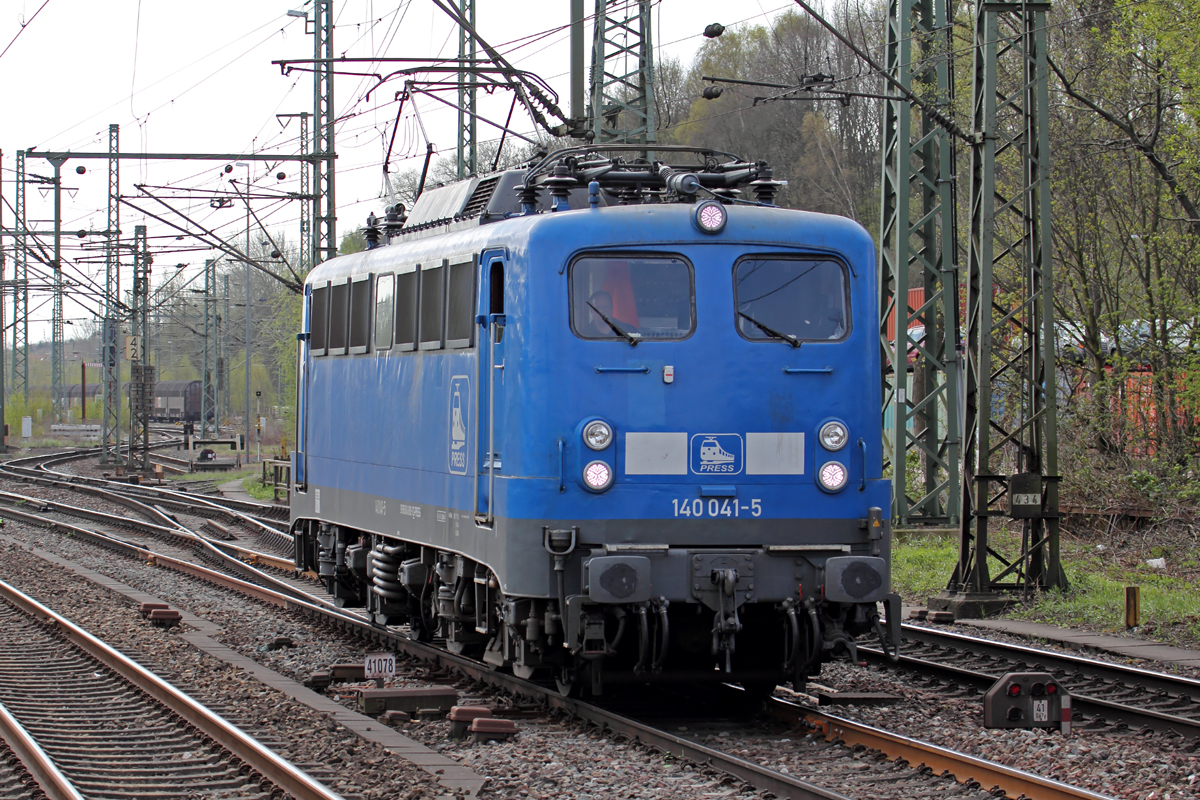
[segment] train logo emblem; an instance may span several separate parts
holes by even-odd
[[[450,388],[449,464],[449,471],[453,474],[466,475],[468,466],[468,449],[467,445],[470,414],[470,388],[468,376],[459,376],[451,377]]]
[[[704,475],[738,475],[743,469],[743,442],[740,434],[696,434],[691,437],[690,454],[691,471],[695,474]]]

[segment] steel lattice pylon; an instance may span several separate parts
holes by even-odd
[[[595,29],[593,48],[590,105],[588,112],[589,129],[593,131],[595,143],[652,143],[656,141],[653,88],[653,57],[651,31],[651,0],[596,0]]]
[[[102,411],[101,464],[119,461],[120,423],[120,390],[119,307],[119,167],[119,125],[109,124],[108,197],[106,240],[106,288],[100,350],[101,377],[103,400]]]
[[[885,469],[891,466],[893,485],[893,526],[922,525],[956,526],[958,519],[960,454],[957,277],[954,211],[954,149],[949,131],[895,90],[884,105],[880,267],[881,329],[885,431]],[[948,6],[949,0],[889,0],[885,67],[899,84],[936,104],[944,114],[950,111],[954,97]],[[907,480],[912,466],[920,477],[913,485]],[[909,465],[909,455],[917,456],[917,464]]]
[[[62,183],[61,168],[67,158],[48,158],[54,170],[53,186],[54,206],[53,280],[52,319],[51,380],[51,423],[66,423],[66,402],[64,348],[63,287],[61,264],[62,212],[61,205]]]
[[[133,289],[132,294],[131,334],[138,343],[137,352],[131,359],[131,376],[129,384],[130,402],[130,434],[128,458],[128,466],[131,471],[149,472],[151,466],[149,456],[149,419],[152,405],[155,380],[155,369],[150,364],[149,325],[149,289],[151,270],[151,260],[148,248],[146,226],[139,225],[135,227]]]
[[[967,292],[967,351],[964,458],[960,559],[947,589],[935,605],[970,611],[1006,601],[1001,592],[1066,587],[1067,581],[1059,559],[1057,439],[1048,117],[1049,99],[1045,25],[1048,4],[978,0],[974,38],[973,144],[971,159],[969,274]],[[989,518],[1009,514],[1023,521],[1022,545],[1016,557],[1004,558],[989,541]],[[988,557],[1001,564],[993,576]]]
[[[314,264],[313,235],[313,216],[318,204],[311,197],[311,176],[314,164],[305,158],[300,163],[300,186],[301,204],[300,227],[300,274],[305,276]],[[300,117],[300,156],[307,157],[310,151],[309,116],[308,112],[301,112]],[[228,287],[226,286],[226,302],[228,305]],[[225,317],[228,322],[228,307]]]
[[[29,405],[28,358],[28,301],[27,234],[16,237],[14,251],[13,318],[12,356],[10,390],[13,396],[22,393],[27,414]],[[24,151],[18,150],[16,154],[16,177],[14,205],[16,230],[24,233],[28,231],[26,219],[26,156]]]
[[[334,153],[335,117],[334,98],[333,29],[332,0],[314,0],[314,151],[315,195],[313,199],[313,221],[315,226],[313,266],[334,257],[337,251]]]
[[[459,12],[471,27],[459,27],[459,62],[470,70],[458,72],[459,87],[458,92],[458,111],[457,178],[461,179],[477,173],[478,159],[476,88],[477,78],[473,70],[476,65],[476,41],[472,34],[475,24],[475,0],[459,0]]]
[[[218,329],[216,287],[216,260],[208,258],[205,262],[204,283],[204,327],[201,410],[200,425],[202,438],[216,438],[217,401],[215,378]]]
[[[222,416],[227,418],[232,416],[232,388],[230,384],[228,375],[229,359],[233,349],[229,341],[229,332],[232,328],[230,282],[229,274],[225,273],[223,277],[223,311],[220,327],[220,354],[218,360],[218,375],[217,382],[219,399],[223,402],[223,409]],[[308,241],[311,245],[311,236]]]

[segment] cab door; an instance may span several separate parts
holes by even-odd
[[[302,492],[306,490],[306,445],[308,381],[311,329],[312,286],[307,283],[304,287],[304,297],[302,309],[301,332],[297,334],[297,369],[296,426],[293,467],[293,480],[296,490]]]
[[[502,250],[484,251],[480,259],[480,312],[477,316],[478,365],[477,378],[479,401],[475,404],[477,440],[476,477],[476,502],[475,515],[477,524],[491,526],[495,516],[495,480],[503,470],[504,426],[495,422],[504,419],[505,394],[504,387],[505,351],[504,334],[506,323],[504,304],[505,257]]]

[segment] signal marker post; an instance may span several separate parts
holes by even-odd
[[[1059,727],[1065,738],[1071,736],[1072,706],[1070,694],[1051,674],[1038,672],[1014,672],[1003,675],[986,693],[984,699],[984,727],[989,728],[1048,728]]]
[[[383,689],[385,680],[395,678],[396,668],[395,653],[385,652],[387,653],[368,653],[365,658],[364,665],[364,678],[375,680],[377,688]]]

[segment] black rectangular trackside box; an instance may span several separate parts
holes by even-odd
[[[1072,712],[1070,695],[1051,674],[1039,672],[1015,672],[1004,675],[984,695],[984,726],[988,728],[1014,728],[1059,727],[1065,735],[1070,736]]]

